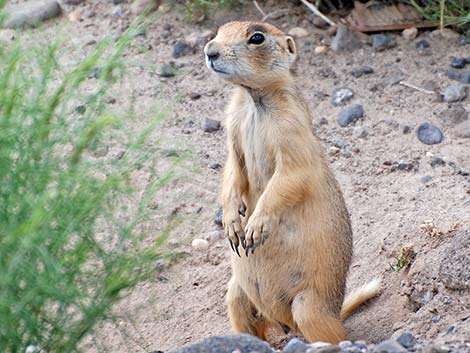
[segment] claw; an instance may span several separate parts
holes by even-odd
[[[252,249],[252,253],[253,255],[256,249],[256,245],[253,245],[251,249]]]
[[[249,252],[250,248],[248,245],[245,250],[245,256],[248,257]]]
[[[245,251],[247,247],[245,238],[241,238],[243,239],[239,239],[241,240],[241,244],[244,250],[245,248]]]
[[[246,210],[247,208],[244,202],[242,200],[239,210],[239,214],[244,217],[246,217]]]
[[[235,247],[235,250],[238,256],[241,258],[241,256],[239,252],[238,245]]]
[[[236,252],[235,251],[235,249],[233,243],[231,239],[227,239],[229,240],[232,251]]]

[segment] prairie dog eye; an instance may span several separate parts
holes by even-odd
[[[249,44],[259,45],[263,43],[265,39],[264,35],[260,33],[256,33],[252,35],[248,41],[248,45]]]

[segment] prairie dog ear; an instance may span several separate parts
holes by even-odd
[[[291,65],[293,64],[296,58],[297,54],[296,45],[294,39],[290,36],[286,36],[286,41],[288,53],[289,63]]]

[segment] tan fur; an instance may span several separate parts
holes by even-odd
[[[296,56],[295,41],[268,23],[232,22],[221,27],[216,37],[205,46],[206,64],[222,78],[237,85],[227,110],[228,159],[225,166],[222,190],[223,220],[226,235],[241,256],[232,253],[233,275],[228,285],[227,302],[232,331],[250,333],[264,339],[266,328],[273,324],[280,324],[302,334],[308,341],[320,341],[336,343],[347,338],[340,317],[342,311],[345,315],[378,292],[356,292],[342,308],[347,274],[352,255],[352,235],[349,217],[341,191],[323,155],[319,141],[312,131],[312,117],[305,102],[295,87],[291,70]],[[248,44],[253,33],[262,33],[266,40],[261,44]]]

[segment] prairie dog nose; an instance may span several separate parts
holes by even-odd
[[[217,49],[212,41],[208,43],[207,44],[204,49],[204,52],[206,56],[209,60],[213,61],[219,58],[220,57],[220,53]]]

